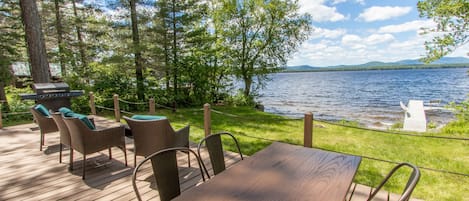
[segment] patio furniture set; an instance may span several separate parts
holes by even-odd
[[[273,143],[264,149],[245,159],[242,154],[238,141],[232,134],[225,132],[208,135],[200,141],[197,147],[197,152],[189,147],[189,125],[175,131],[166,117],[140,115],[140,117],[124,117],[128,125],[127,129],[131,131],[134,144],[134,169],[132,177],[132,183],[137,199],[141,200],[137,179],[139,171],[150,160],[160,200],[296,200],[346,200],[348,192],[361,161],[361,157],[325,151],[313,148],[309,148],[277,142]],[[70,169],[73,169],[73,152],[78,150],[83,156],[83,168],[82,179],[85,179],[85,169],[86,155],[109,149],[109,159],[113,158],[110,147],[119,147],[124,153],[125,166],[127,166],[125,139],[126,126],[122,125],[103,128],[93,123],[93,118],[61,109],[57,112],[49,111],[42,105],[32,106],[31,111],[40,130],[40,150],[42,150],[45,134],[58,131],[60,135],[60,147],[59,162],[62,162],[62,149],[64,145],[70,148]],[[191,154],[196,160],[203,183],[182,193],[179,181],[179,169],[176,155],[177,151],[187,153],[188,166],[191,167]],[[419,168],[409,163],[401,163],[396,166],[385,178],[379,186],[371,192],[368,200],[372,200],[396,171],[404,166],[413,170],[399,200],[408,201],[420,177]],[[242,160],[227,169],[225,163],[223,143],[226,139],[232,140]],[[201,158],[201,149],[207,149],[211,164],[206,165]],[[142,156],[146,158],[137,164],[137,156]],[[213,170],[211,175],[208,170]]]

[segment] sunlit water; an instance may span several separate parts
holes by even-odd
[[[467,73],[468,68],[453,68],[449,69],[392,70],[324,72],[279,73],[270,75],[271,80],[267,84],[265,88],[260,91],[261,96],[257,99],[266,107],[264,111],[292,117],[302,117],[304,113],[310,111],[314,113],[314,117],[318,119],[337,121],[338,120],[346,120],[357,121],[369,127],[385,128],[395,123],[403,121],[404,113],[399,104],[400,100],[406,104],[410,100],[422,100],[429,105],[430,101],[439,100],[440,104],[431,106],[443,107],[451,102],[460,102],[467,98],[469,91],[469,77]],[[427,112],[427,120],[438,125],[446,124],[453,116],[448,110],[433,110]]]

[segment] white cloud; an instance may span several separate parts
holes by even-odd
[[[394,36],[390,34],[373,34],[369,36],[364,40],[367,45],[374,45],[384,43],[391,42],[396,39],[394,37]]]
[[[348,34],[342,37],[342,41],[341,41],[343,45],[348,45],[348,46],[357,44],[362,42],[362,41],[361,37],[360,37],[356,35]]]
[[[416,20],[407,22],[401,24],[384,26],[379,28],[378,32],[381,33],[398,33],[412,31],[418,31],[422,28],[427,28],[436,26],[436,24],[431,20]]]
[[[312,34],[310,35],[310,39],[324,38],[335,39],[333,38],[338,38],[343,35],[346,34],[346,30],[344,29],[326,29],[318,27],[314,27],[313,30]]]
[[[346,2],[348,0],[332,0],[332,5],[334,5]]]
[[[300,10],[301,13],[309,13],[312,17],[313,20],[319,22],[324,22],[329,21],[334,22],[348,19],[347,17],[340,13],[339,13],[335,7],[331,7],[324,5],[325,1],[326,0],[318,0],[314,1],[306,0],[299,0]]]
[[[380,21],[402,16],[409,13],[412,9],[411,7],[402,7],[394,6],[396,7],[387,6],[381,7],[377,6],[373,6],[364,10],[358,17],[357,20],[362,20],[366,22]]]
[[[352,1],[350,0],[332,0],[332,5],[335,5],[349,1]],[[354,0],[354,2],[359,3],[357,4],[365,5],[365,0]]]

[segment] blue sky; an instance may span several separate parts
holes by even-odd
[[[288,63],[289,66],[298,65],[325,66],[359,64],[374,61],[380,61],[389,62],[407,59],[416,59],[425,56],[424,41],[430,39],[432,35],[421,35],[420,27],[431,27],[436,25],[429,19],[420,18],[416,7],[418,0],[373,0],[299,0],[300,6],[300,12],[312,14],[314,30],[307,41],[303,43],[298,52],[294,54]],[[466,56],[468,45],[459,48],[449,56]]]

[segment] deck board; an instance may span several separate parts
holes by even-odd
[[[97,160],[101,162],[109,160],[107,150],[93,154],[87,155],[86,174],[86,180],[81,180],[82,168],[82,155],[78,152],[74,151],[74,169],[69,171],[69,149],[63,150],[62,163],[59,163],[59,133],[46,134],[44,150],[39,152],[39,132],[34,124],[26,124],[17,126],[6,127],[0,130],[0,175],[0,200],[136,200],[131,181],[131,177],[133,170],[133,140],[126,137],[126,145],[128,166],[124,166],[124,156],[123,151],[117,148],[112,148],[112,163],[97,168],[94,162]],[[202,182],[195,157],[191,156],[191,169],[187,163],[187,153],[177,153],[180,170],[181,191],[183,192]],[[137,184],[144,200],[158,200],[158,194],[149,162],[139,173]],[[226,152],[227,166],[235,164],[240,158],[238,153]],[[354,194],[354,200],[369,192],[370,187],[359,185]],[[117,123],[95,116],[96,125],[109,126]],[[212,176],[213,174],[207,152],[205,150],[200,154]],[[144,157],[137,157],[137,161],[141,161]],[[191,148],[195,149],[196,145],[192,143]]]
[[[0,172],[2,176],[0,180],[0,200],[131,200],[136,198],[131,183],[131,177],[133,170],[133,140],[126,137],[126,144],[128,167],[125,167],[123,151],[117,148],[112,148],[112,163],[97,168],[94,162],[97,160],[102,163],[108,161],[108,151],[106,150],[93,154],[87,155],[86,173],[87,179],[81,180],[82,168],[82,155],[78,152],[74,151],[74,169],[69,171],[69,150],[65,149],[62,153],[62,163],[59,163],[59,133],[46,134],[43,152],[38,150],[39,132],[33,123],[0,129],[1,154],[0,161]],[[187,154],[177,153],[180,169],[181,190],[184,191],[202,182],[195,157],[191,157],[192,168],[188,168]],[[157,199],[158,195],[149,162],[138,174],[145,177],[145,181],[138,181],[143,199]],[[115,125],[117,123],[95,116],[95,124],[103,126]],[[227,152],[227,164],[231,165],[240,159],[237,155]],[[208,161],[208,153],[202,153],[203,160]],[[137,161],[141,161],[144,157],[137,157]],[[196,146],[192,144],[194,150]]]

